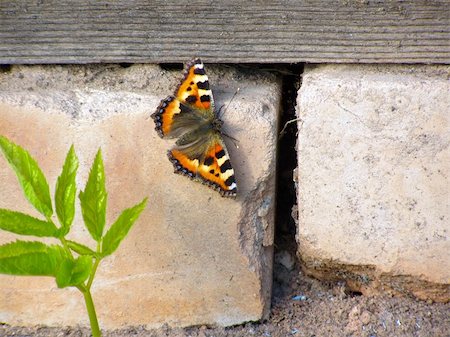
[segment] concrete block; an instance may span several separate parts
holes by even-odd
[[[351,289],[368,294],[383,292],[414,295],[419,298],[440,301],[450,301],[450,243],[449,238],[450,204],[450,80],[450,66],[334,65],[306,66],[298,99],[299,132],[298,139],[298,233],[299,255],[307,272],[320,278],[346,280]]]
[[[280,100],[280,84],[275,76],[241,72],[230,67],[206,66],[217,106],[227,104],[236,90],[240,90],[223,115],[225,132],[238,140],[238,149],[226,138],[239,189],[237,199],[222,198],[218,192],[174,173],[166,154],[173,142],[158,138],[151,115],[162,99],[173,93],[183,75],[181,70],[166,70],[154,65],[134,65],[126,68],[116,65],[93,65],[89,66],[15,66],[0,73],[0,133],[29,150],[41,166],[53,190],[66,153],[73,142],[80,160],[77,185],[83,189],[96,151],[101,146],[104,159],[109,197],[107,220],[110,225],[122,210],[149,196],[148,206],[117,252],[101,263],[93,288],[93,295],[102,328],[111,329],[131,325],[143,325],[149,328],[163,325],[180,326],[208,324],[231,325],[260,319],[268,314],[271,293],[274,204],[275,152],[278,108]],[[51,326],[89,324],[82,296],[76,289],[58,289],[53,279],[42,277],[14,277],[0,274],[0,321],[14,325],[44,324]],[[0,157],[0,207],[39,215],[26,202],[14,174],[4,159]],[[84,227],[78,203],[78,209],[70,237],[92,246],[93,242]],[[17,237],[0,231],[0,243],[9,242]]]

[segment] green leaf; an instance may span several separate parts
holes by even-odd
[[[124,210],[105,235],[103,239],[102,250],[102,256],[106,256],[112,254],[118,247],[120,243],[128,233],[131,227],[137,219],[146,206],[147,198],[145,198],[138,204],[131,208]]]
[[[17,176],[26,197],[33,206],[42,214],[48,218],[53,214],[53,213],[48,184],[44,175],[36,162],[26,150],[8,140],[8,139],[0,135],[0,147],[5,157],[14,170]]]
[[[80,256],[80,257],[76,259],[76,262],[72,272],[71,283],[73,285],[77,285],[82,283],[87,280],[89,276],[92,269],[93,263],[93,258],[90,256]]]
[[[88,180],[84,191],[80,191],[79,196],[84,222],[90,234],[96,241],[100,241],[102,236],[105,224],[107,196],[105,185],[105,179],[103,162],[100,149],[99,148],[90,172]]]
[[[18,234],[27,235],[31,235],[39,237],[58,237],[59,231],[57,227],[53,223],[41,220],[33,217],[26,214],[9,210],[4,209],[0,209],[0,228],[7,231]]]
[[[86,246],[76,242],[69,240],[66,241],[66,242],[70,249],[79,254],[80,255],[85,255],[94,256],[97,254],[93,250]]]
[[[76,286],[82,284],[88,278],[92,268],[92,257],[88,256],[81,256],[75,260],[67,259],[62,262],[57,272],[56,277],[56,282],[58,287],[62,288],[70,286]]]
[[[74,146],[72,145],[66,157],[61,174],[57,180],[55,195],[55,207],[58,218],[62,226],[61,235],[64,236],[68,233],[74,217],[75,208],[76,185],[75,181],[78,164],[78,159],[75,153]]]
[[[62,288],[66,287],[70,285],[71,273],[73,267],[75,263],[75,262],[69,259],[66,259],[62,261],[57,270],[56,277],[56,281],[58,288]]]
[[[55,276],[60,264],[63,260],[65,255],[63,248],[61,246],[53,245],[50,246],[40,242],[20,241],[17,241],[6,244],[0,246],[0,273],[4,274],[21,275]]]

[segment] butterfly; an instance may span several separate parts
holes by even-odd
[[[218,116],[218,112],[215,110],[213,97],[208,78],[206,74],[204,65],[200,59],[196,58],[187,64],[184,78],[173,95],[162,100],[155,112],[151,115],[155,124],[155,129],[161,138],[177,138],[175,145],[167,154],[174,167],[174,172],[198,181],[218,191],[224,197],[236,197],[237,189],[234,172],[230,162],[229,155],[222,137],[223,134],[221,130],[223,122]]]

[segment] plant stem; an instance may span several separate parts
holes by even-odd
[[[100,262],[100,258],[95,258],[95,261],[91,272],[89,277],[88,282],[86,287],[88,291],[90,290],[95,274],[98,266]]]
[[[92,297],[89,288],[79,287],[77,288],[83,293],[90,322],[91,329],[92,335],[94,337],[101,337],[101,332],[99,326],[95,309]]]
[[[96,273],[97,268],[101,260],[101,258],[99,257],[95,257],[95,259],[94,264],[89,277],[87,285],[87,289],[90,290],[92,283]],[[97,253],[100,254],[101,250],[101,242],[97,242]]]
[[[63,248],[64,248],[68,255],[71,259],[71,260],[75,260],[74,256],[73,256],[72,252],[69,248],[67,244],[67,242],[65,238],[63,237],[61,237],[59,238],[62,244],[63,244]]]
[[[76,287],[83,293],[90,322],[92,335],[94,337],[101,337],[101,333],[98,322],[94,304],[90,291],[95,274],[98,266],[101,260],[102,259],[98,257],[94,257],[95,261],[90,274],[87,284]],[[100,252],[101,245],[98,242],[97,248],[97,252]]]
[[[64,236],[60,236],[59,239],[60,240],[62,244],[64,249],[69,257],[70,257],[72,261],[76,259],[74,257],[72,253],[72,252],[69,248],[67,244],[67,242]],[[52,217],[46,217],[47,221],[51,223],[56,226],[56,225],[51,218]]]

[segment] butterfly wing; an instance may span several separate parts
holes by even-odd
[[[234,171],[231,165],[229,155],[225,145],[223,141],[219,135],[217,135],[215,141],[211,143],[202,162],[201,161],[198,170],[197,177],[199,177],[201,181],[214,189],[220,192],[222,196],[235,197],[237,193],[237,187],[235,179]]]
[[[214,104],[212,92],[209,85],[209,81],[203,64],[201,60],[197,58],[187,64],[184,78],[177,89],[174,96],[170,96],[162,100],[156,111],[152,116],[155,123],[155,129],[162,138],[166,137],[171,138],[177,137],[202,124],[215,118],[214,111]]]
[[[214,115],[214,104],[212,92],[210,88],[209,81],[203,64],[201,60],[197,58],[187,64],[186,69],[185,77],[176,92],[176,96],[181,102],[189,105],[197,109],[212,118]]]
[[[184,148],[182,146],[176,147],[168,152],[169,158],[173,164],[175,173],[183,174],[192,179],[198,180],[204,184],[218,191],[222,196],[229,197],[235,197],[237,193],[237,187],[235,179],[234,171],[231,165],[229,155],[223,140],[219,134],[209,134],[209,141],[199,142],[200,146],[194,145]]]

